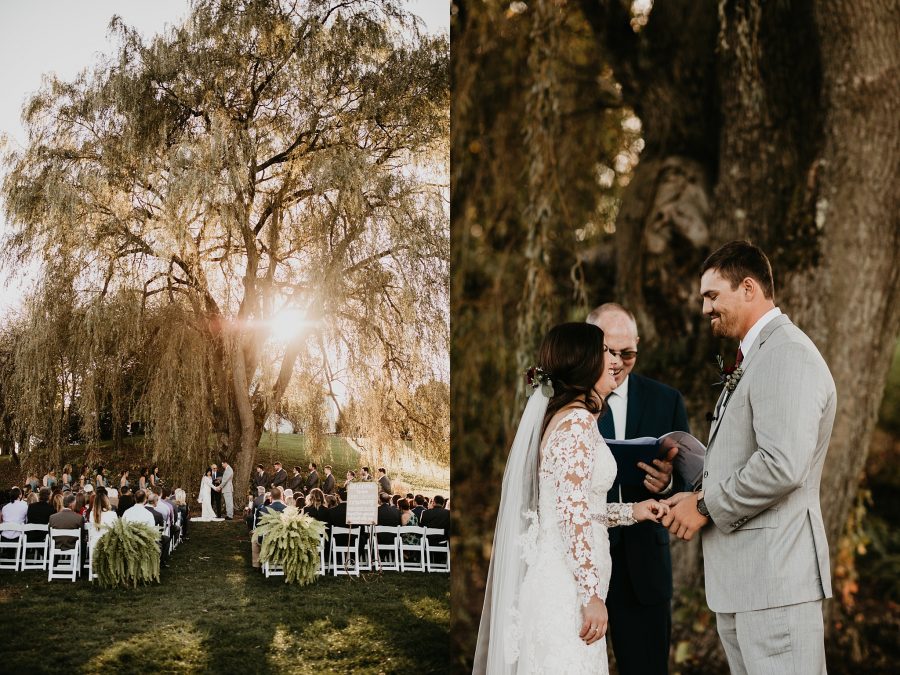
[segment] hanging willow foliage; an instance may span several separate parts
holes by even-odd
[[[263,515],[253,535],[263,536],[260,554],[260,561],[283,565],[285,582],[306,585],[315,580],[319,559],[318,549],[320,536],[325,530],[325,523],[300,513],[296,507],[288,506],[282,513],[270,512]]]
[[[120,518],[113,523],[105,534],[98,540],[93,553],[93,569],[102,587],[132,587],[160,580],[160,535],[158,530],[143,523],[129,523]]]

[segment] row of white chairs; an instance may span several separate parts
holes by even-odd
[[[410,571],[450,573],[450,554],[449,541],[443,529],[414,526],[387,526],[371,525],[367,526],[331,527],[331,541],[326,543],[325,534],[320,535],[318,550],[319,555],[318,576],[325,576],[329,571],[335,576],[344,575],[359,576],[360,572],[376,570],[405,572]],[[265,562],[262,570],[266,577],[284,575],[283,566]],[[418,543],[412,544],[404,541],[403,535],[413,535]],[[367,529],[368,537],[361,551],[359,539]],[[433,543],[429,537],[440,540]],[[336,538],[340,540],[339,544],[334,543]],[[326,558],[326,548],[329,552]]]
[[[9,569],[15,571],[40,570],[48,572],[48,581],[55,579],[69,579],[74,582],[82,572],[82,567],[87,573],[88,580],[92,581],[96,576],[93,571],[93,548],[89,546],[86,558],[82,564],[81,541],[85,530],[76,528],[70,529],[51,528],[48,524],[30,524],[0,523],[0,532],[4,531],[17,533],[18,537],[8,539],[0,536],[0,569]],[[179,525],[177,537],[170,537],[169,550],[170,555],[183,540],[182,516],[179,511],[177,515]],[[57,540],[68,537],[77,539],[74,548],[68,549],[60,548]],[[28,532],[42,534],[40,541],[28,541]],[[170,525],[158,528],[161,535],[170,535]],[[13,557],[2,556],[4,551],[14,551]]]

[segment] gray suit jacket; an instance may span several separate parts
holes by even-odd
[[[230,465],[225,468],[222,478],[221,487],[221,493],[233,493],[234,489],[233,478],[234,470]]]
[[[812,341],[784,315],[779,315],[765,326],[743,361],[743,375],[729,397],[723,390],[710,434],[703,476],[704,499],[713,522],[702,530],[707,603],[714,612],[733,613],[788,605],[831,597],[829,554],[819,499],[820,481],[836,410],[836,390],[830,371]]]

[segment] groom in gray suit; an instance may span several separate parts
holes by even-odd
[[[231,520],[234,514],[233,491],[234,493],[233,473],[233,469],[228,461],[223,460],[222,464],[224,468],[220,489],[225,502],[226,514],[226,519]]]
[[[704,315],[710,319],[714,336],[741,340],[733,372],[723,372],[723,389],[714,413],[700,489],[665,500],[672,508],[662,522],[675,535],[688,540],[701,529],[708,606],[717,614],[717,629],[733,674],[826,673],[822,600],[831,596],[829,556],[819,497],[820,481],[836,410],[836,390],[830,371],[812,341],[775,306],[771,267],[763,251],[747,242],[737,241],[724,245],[704,262],[700,287]]]

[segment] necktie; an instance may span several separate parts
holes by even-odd
[[[607,398],[607,409],[605,413],[599,420],[599,430],[603,438],[608,439],[615,439],[615,429],[612,410],[609,406],[609,399],[615,394],[610,394]]]
[[[735,363],[735,367],[739,367],[741,364],[743,360],[744,356],[740,347],[740,345],[737,351]]]

